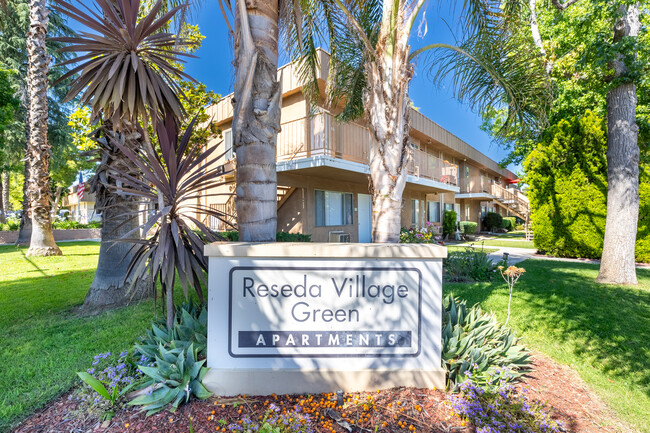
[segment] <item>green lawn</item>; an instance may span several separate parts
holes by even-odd
[[[639,283],[638,287],[601,285],[594,282],[598,272],[598,265],[541,260],[528,260],[518,265],[525,268],[526,272],[514,289],[511,324],[528,346],[545,353],[558,362],[572,367],[622,418],[645,432],[650,432],[650,269],[638,270]],[[471,303],[481,303],[484,309],[494,311],[501,320],[506,320],[508,295],[504,282],[496,280],[491,283],[461,284],[446,284],[444,290],[466,299]]]
[[[528,248],[533,249],[535,248],[532,241],[518,240],[509,240],[491,239],[486,240],[476,241],[475,244],[479,246],[483,245],[491,247],[501,247],[524,248]]]
[[[448,252],[457,251],[464,251],[468,247],[466,246],[461,246],[449,245],[451,246],[447,246],[447,248]],[[489,254],[490,253],[498,251],[498,248],[481,248],[480,246],[474,245],[474,247],[473,248],[477,250],[481,250]]]
[[[96,353],[108,351],[115,352],[129,348],[133,342],[149,325],[154,314],[152,301],[93,317],[78,318],[72,309],[82,303],[93,277],[100,243],[86,242],[60,243],[64,256],[37,258],[24,256],[26,249],[0,245],[0,328],[3,332],[0,356],[2,363],[0,370],[0,432],[7,430],[17,422],[52,399],[67,391],[76,380],[74,372],[88,369]]]

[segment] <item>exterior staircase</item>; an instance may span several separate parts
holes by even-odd
[[[277,190],[277,209],[279,210],[289,198],[295,191],[296,189],[295,187],[291,187],[283,186],[278,185]]]
[[[526,240],[532,240],[533,236],[530,223],[530,205],[527,197],[519,191],[505,188],[497,184],[491,184],[491,194],[495,197],[493,203],[507,210],[511,214],[520,218],[525,221]]]

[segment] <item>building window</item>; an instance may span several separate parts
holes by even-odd
[[[328,226],[349,225],[353,223],[353,218],[352,193],[346,193],[318,190],[315,190],[315,226]]]
[[[419,226],[420,224],[420,200],[418,199],[412,199],[411,202],[411,212],[412,220],[411,224],[414,226]]]
[[[454,211],[454,204],[452,203],[445,203],[444,206],[444,210],[447,211]]]
[[[441,223],[440,212],[440,201],[428,201],[427,204],[427,221],[433,223]]]

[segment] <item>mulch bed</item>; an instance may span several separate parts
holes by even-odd
[[[130,407],[116,414],[112,421],[103,425],[95,419],[72,416],[78,404],[69,392],[26,420],[16,429],[14,433],[73,433],[158,432],[189,433],[191,424],[195,433],[226,431],[229,424],[238,422],[245,414],[254,419],[261,418],[271,402],[280,408],[290,409],[298,405],[316,421],[314,430],[318,433],[344,433],[348,431],[335,420],[332,415],[343,425],[347,421],[353,432],[373,433],[378,432],[405,433],[416,432],[439,433],[471,433],[475,430],[452,414],[450,407],[446,403],[448,395],[439,390],[407,388],[396,388],[377,392],[344,394],[346,405],[333,414],[327,410],[336,406],[337,398],[335,394],[307,396],[250,396],[226,398],[212,398],[205,401],[195,401],[183,406],[174,414],[165,411],[149,417]],[[626,433],[635,431],[619,421],[598,397],[590,391],[570,368],[559,365],[540,353],[535,353],[534,370],[523,383],[532,399],[548,403],[552,417],[565,425],[567,432],[584,433]]]

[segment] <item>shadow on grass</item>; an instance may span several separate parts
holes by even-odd
[[[516,286],[513,295],[513,314],[512,323],[520,335],[525,334],[565,346],[583,362],[613,378],[617,378],[641,388],[646,395],[650,396],[650,270],[637,270],[640,286],[618,286],[595,283],[598,265],[553,261],[529,260],[520,265],[527,271]],[[507,310],[507,291],[504,282],[496,279],[492,283],[472,284],[450,284],[445,287],[445,291],[467,299],[470,304],[479,303],[498,312],[504,318]]]

